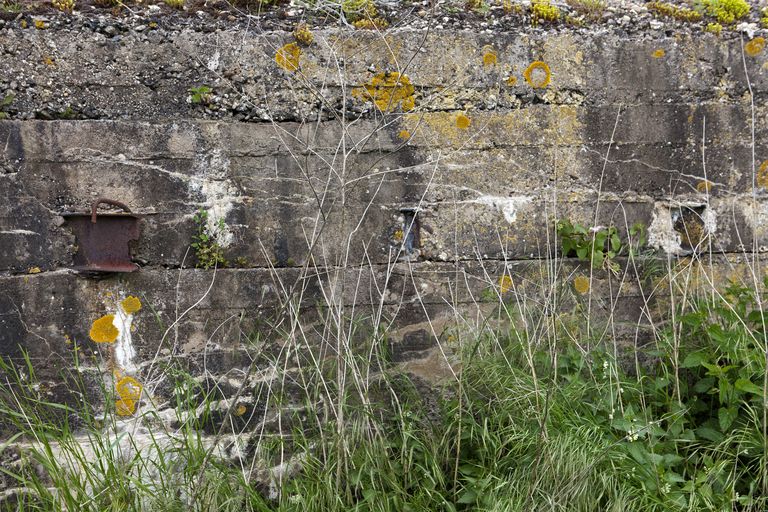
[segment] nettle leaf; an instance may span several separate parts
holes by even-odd
[[[694,385],[693,390],[697,393],[705,393],[711,390],[715,383],[715,377],[707,377],[700,380]]]
[[[709,360],[710,354],[705,351],[699,351],[688,354],[683,361],[682,366],[684,368],[692,368],[700,366],[704,362]]]
[[[734,406],[735,407],[721,407],[718,412],[718,417],[719,425],[722,431],[726,431],[734,422],[738,415],[738,408]]]
[[[748,379],[742,378],[737,379],[734,385],[737,390],[742,392],[755,394],[759,395],[763,395],[763,388],[755,384]]]
[[[700,438],[717,443],[721,442],[724,438],[723,434],[712,428],[706,427],[700,427],[695,430],[697,436]]]

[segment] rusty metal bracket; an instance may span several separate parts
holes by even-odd
[[[139,239],[139,222],[140,216],[133,214],[128,206],[122,202],[106,198],[100,197],[93,202],[89,212],[85,213],[77,212],[69,212],[62,214],[67,224],[74,232],[77,239],[77,251],[74,257],[74,269],[83,272],[95,273],[114,272],[132,272],[138,269],[138,265],[131,261],[130,243]],[[112,213],[98,213],[98,207],[102,204],[108,204],[121,208],[124,212]]]

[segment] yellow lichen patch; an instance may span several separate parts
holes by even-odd
[[[541,61],[535,61],[529,65],[527,69],[523,73],[526,81],[534,88],[543,88],[550,84],[551,74],[549,66],[545,63]]]
[[[704,179],[706,180],[702,180],[697,184],[696,188],[698,192],[703,193],[709,193],[714,185],[711,181]]]
[[[35,28],[39,30],[43,30],[48,28],[48,24],[45,21],[37,19],[35,21],[34,19],[34,24]]]
[[[489,46],[485,46],[483,56],[482,58],[484,67],[489,67],[497,65],[498,59],[497,54],[493,48]]]
[[[44,55],[42,59],[43,63],[48,66],[55,66],[55,60],[51,57],[47,55]]]
[[[115,410],[118,415],[123,417],[130,416],[135,412],[136,408],[136,401],[129,399],[120,399],[115,402]]]
[[[573,279],[574,289],[580,294],[585,294],[589,292],[590,288],[590,280],[584,276],[580,275]]]
[[[500,293],[504,294],[508,292],[513,288],[513,284],[512,280],[510,276],[505,274],[499,278],[498,282]]]
[[[118,329],[113,325],[114,315],[110,314],[101,317],[93,322],[89,335],[92,340],[98,343],[110,343],[115,341],[119,334]]]
[[[299,62],[301,54],[301,50],[296,43],[289,43],[279,48],[275,55],[275,61],[279,66],[289,72],[295,72],[299,67]]]
[[[459,113],[457,116],[455,121],[456,127],[463,130],[468,129],[471,124],[471,119],[463,113]]]
[[[27,272],[29,274],[37,274],[42,272],[43,271],[39,268],[41,267],[34,266],[34,267],[29,268]]]
[[[744,45],[745,52],[750,56],[754,57],[760,54],[764,49],[766,44],[765,37],[759,36],[752,39]]]
[[[398,133],[398,137],[403,140],[407,140],[411,138],[411,135],[409,131],[407,130],[402,130]]]
[[[235,415],[239,417],[244,415],[246,413],[247,409],[245,405],[241,404],[239,404],[236,409],[235,411]]]
[[[768,160],[765,160],[760,166],[757,173],[756,180],[758,187],[768,189]]]
[[[132,296],[128,296],[120,303],[123,311],[127,314],[133,314],[137,312],[141,309],[142,305],[140,300],[136,297]]]
[[[665,55],[665,50],[661,49],[657,49],[652,53],[652,57],[657,59],[659,58],[663,58]]]
[[[404,233],[402,229],[399,229],[394,232],[393,236],[393,240],[398,243],[402,241],[404,237]]]
[[[394,110],[399,106],[405,111],[411,111],[415,106],[415,89],[410,80],[405,74],[401,74],[397,72],[382,72],[375,75],[370,82],[361,87],[353,89],[352,95],[362,101],[373,103],[377,109],[383,112],[389,112]]]
[[[507,86],[513,86],[517,84],[517,77],[513,76],[510,76],[506,78],[505,82]]]
[[[140,399],[143,387],[137,380],[129,376],[124,376],[116,383],[116,391],[121,400],[128,400],[137,401]]]

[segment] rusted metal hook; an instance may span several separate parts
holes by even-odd
[[[127,213],[131,213],[130,208],[125,204],[119,201],[107,198],[101,197],[96,199],[92,205],[91,212],[91,222],[95,224],[97,221],[97,209],[100,204],[109,204],[118,207],[122,209]]]

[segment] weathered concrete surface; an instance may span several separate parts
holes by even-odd
[[[193,25],[106,31],[102,22],[78,17],[48,30],[22,29],[10,22],[0,26],[0,90],[16,94],[0,125],[0,355],[17,360],[27,350],[56,401],[70,400],[60,372],[70,371],[77,355],[84,373],[96,381],[115,359],[146,385],[144,406],[168,413],[174,388],[168,367],[179,365],[221,396],[219,413],[206,431],[215,434],[234,404],[247,407],[238,429],[271,429],[283,413],[264,400],[264,386],[299,387],[301,369],[324,359],[363,357],[373,366],[391,363],[426,380],[451,379],[458,370],[463,340],[494,326],[534,319],[567,333],[589,315],[594,321],[586,339],[614,338],[632,346],[648,343],[665,320],[666,272],[685,274],[704,288],[734,280],[754,285],[764,273],[768,231],[768,67],[765,53],[742,55],[742,38],[660,28],[532,29],[487,33],[477,31],[396,29],[385,33],[317,29],[313,45],[302,49],[299,70],[293,74],[275,64],[276,49],[293,40],[289,32],[258,32],[233,28],[204,31]],[[87,278],[70,270],[78,243],[60,215],[85,210],[102,195],[126,202],[141,217],[141,238],[132,250],[138,273]],[[616,226],[625,242],[634,223],[647,226],[647,247],[639,258],[616,257],[614,271],[559,258],[554,221],[566,218],[589,227]],[[126,296],[138,296],[144,306],[120,334],[118,355],[88,339],[93,320],[116,311]],[[230,266],[215,270],[195,269],[195,212],[206,209]],[[413,92],[387,113],[360,98],[384,71],[399,72],[413,85]],[[536,60],[548,64],[551,77],[546,87],[533,88],[524,72]],[[210,85],[211,93],[195,103],[189,88]],[[296,392],[287,407],[303,408]],[[386,97],[395,86],[375,92]]]

